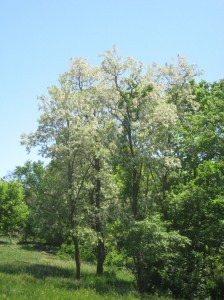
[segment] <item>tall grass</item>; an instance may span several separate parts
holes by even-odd
[[[140,297],[135,288],[133,277],[128,271],[120,271],[115,274],[109,272],[102,276],[95,276],[95,266],[88,264],[82,264],[82,277],[80,281],[75,280],[75,268],[73,260],[62,260],[56,256],[42,251],[35,251],[31,248],[26,247],[19,245],[11,245],[4,243],[0,243],[0,299],[31,300],[52,300],[89,299],[87,300],[103,299],[107,300],[112,299],[159,299],[151,296]]]

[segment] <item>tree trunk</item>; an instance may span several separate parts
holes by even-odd
[[[140,186],[142,171],[142,163],[139,164],[141,165],[134,164],[132,174],[132,212],[135,220],[141,219],[141,215],[139,213],[139,198]]]
[[[12,243],[13,245],[13,241],[12,236],[10,231],[8,234],[9,240],[11,245]]]
[[[80,255],[79,242],[77,237],[75,236],[73,236],[73,241],[75,249],[75,256],[76,272],[76,279],[79,280],[81,276],[81,264]]]
[[[138,202],[139,186],[138,173],[136,169],[136,166],[134,166],[132,181],[132,212],[134,216],[134,219],[137,219],[138,209]]]
[[[70,191],[69,195],[70,211],[70,225],[72,230],[74,230],[76,227],[75,217],[76,215],[76,201],[71,193],[72,189],[73,175],[73,163],[69,161],[68,164],[68,190]],[[81,262],[80,255],[79,242],[78,238],[74,232],[72,238],[75,250],[75,257],[74,257],[76,268],[76,279],[79,280],[81,276]]]
[[[97,209],[96,224],[96,230],[99,235],[97,247],[96,252],[97,250],[97,275],[102,275],[104,270],[103,271],[103,266],[105,258],[105,249],[103,233],[102,228],[102,224],[100,215],[101,203],[101,182],[99,177],[100,167],[100,160],[101,159],[97,158],[95,160],[95,169],[97,173],[96,177],[95,196],[95,204]]]
[[[140,293],[143,293],[144,292],[146,288],[143,275],[143,264],[141,258],[139,256],[134,260],[136,271],[136,276],[137,286]]]
[[[104,270],[103,267],[104,262],[105,258],[105,248],[104,241],[99,239],[98,241],[97,250],[97,275],[102,275]]]

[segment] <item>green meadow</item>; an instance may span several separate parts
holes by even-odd
[[[0,299],[21,300],[19,299],[46,300],[51,299],[55,300],[84,299],[92,300],[97,299],[122,299],[126,300],[137,299],[163,299],[152,296],[140,296],[136,291],[133,275],[126,270],[116,271],[116,274],[112,272],[106,271],[104,276],[95,276],[95,266],[90,264],[82,263],[82,277],[79,281],[75,279],[75,266],[73,261],[69,259],[62,259],[48,251],[38,250],[30,245],[9,244],[7,241],[2,239],[0,243]]]

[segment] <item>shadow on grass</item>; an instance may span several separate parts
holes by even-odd
[[[3,273],[11,275],[26,274],[32,275],[34,278],[39,279],[44,279],[47,277],[55,277],[70,278],[75,276],[73,270],[62,268],[56,266],[52,266],[43,264],[35,264],[27,262],[22,262],[18,261],[20,262],[13,262],[13,264],[5,263],[1,263],[0,266],[0,272]]]
[[[59,248],[60,247],[52,246],[51,246],[47,244],[42,243],[38,243],[28,242],[26,243],[22,242],[24,243],[19,243],[20,247],[24,250],[33,252],[34,251],[45,252],[49,254],[56,254],[58,252]]]
[[[136,292],[135,286],[132,282],[120,279],[118,280],[115,275],[107,274],[101,276],[91,275],[83,275],[83,276],[80,281],[70,282],[71,283],[61,282],[57,284],[58,288],[68,289],[72,290],[80,288],[93,289],[99,294],[107,294],[113,292],[122,296],[129,294],[132,290],[132,292]]]
[[[0,241],[0,245],[5,245],[10,244],[8,242],[4,241]]]
[[[0,272],[11,275],[28,274],[32,276],[37,279],[43,280],[49,277],[56,278],[58,279],[53,284],[59,288],[70,290],[77,290],[83,288],[94,289],[97,293],[101,294],[105,294],[113,292],[117,294],[123,295],[128,294],[132,291],[135,291],[134,284],[133,286],[132,282],[121,279],[117,279],[115,274],[106,274],[102,276],[96,276],[96,275],[83,272],[81,280],[75,280],[75,269],[68,269],[60,267],[47,265],[43,264],[36,264],[25,262],[14,262],[13,264],[5,263],[0,263]]]
[[[12,244],[12,240],[11,242],[10,239],[8,236],[3,235],[0,234],[0,245],[5,245]]]

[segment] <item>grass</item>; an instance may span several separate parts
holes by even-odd
[[[91,300],[100,299],[104,300],[115,299],[129,300],[134,299],[149,299],[153,300],[162,298],[150,296],[141,297],[136,291],[132,275],[127,271],[120,271],[115,274],[111,273],[107,273],[103,276],[95,276],[95,266],[88,264],[82,264],[82,277],[80,281],[75,280],[75,268],[73,260],[62,260],[55,255],[44,252],[34,250],[30,247],[25,247],[21,245],[9,244],[1,239],[0,242],[0,299],[21,300],[29,299],[36,300],[71,300],[79,300],[86,299]]]

